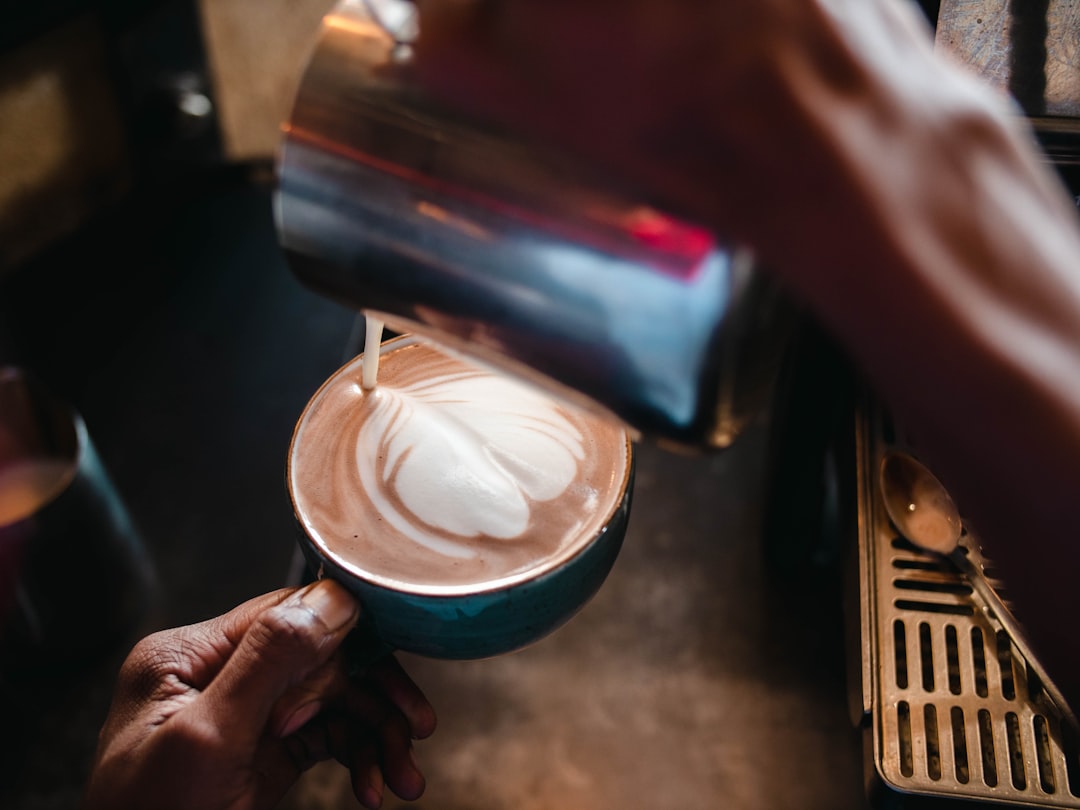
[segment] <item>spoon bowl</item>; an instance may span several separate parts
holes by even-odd
[[[946,489],[928,468],[909,454],[895,451],[883,457],[880,468],[880,484],[885,510],[898,531],[912,543],[924,549],[947,555],[957,548],[963,529],[961,517],[955,503]]]

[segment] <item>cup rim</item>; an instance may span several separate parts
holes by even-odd
[[[302,517],[294,488],[293,465],[299,435],[311,411],[336,380],[361,366],[364,353],[360,353],[343,364],[324,381],[310,398],[296,422],[289,445],[286,466],[286,485],[293,512],[302,536],[300,541],[312,547],[320,560],[329,560],[337,569],[346,572],[357,580],[371,586],[413,597],[456,597],[488,594],[508,589],[521,584],[536,581],[568,565],[599,543],[609,539],[609,530],[616,517],[627,508],[630,499],[635,465],[632,436],[625,426],[619,426],[624,433],[625,460],[619,496],[604,516],[600,528],[587,542],[571,545],[561,553],[546,559],[543,566],[478,583],[448,584],[410,583],[367,570],[330,549],[318,533],[307,525]],[[420,335],[409,333],[381,342],[379,348],[381,354],[411,345],[432,342]],[[441,351],[456,352],[438,345]]]

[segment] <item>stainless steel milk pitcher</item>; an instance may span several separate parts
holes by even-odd
[[[307,286],[380,319],[396,331],[418,333],[534,381],[579,404],[607,411],[644,435],[669,443],[698,448],[725,448],[766,404],[790,317],[785,299],[745,251],[723,249],[708,231],[668,215],[590,178],[590,168],[437,105],[410,77],[407,41],[416,21],[402,0],[343,0],[326,17],[285,129],[276,202],[280,238],[295,273]]]

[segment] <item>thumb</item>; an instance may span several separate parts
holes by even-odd
[[[358,603],[342,586],[325,578],[256,615],[231,656],[219,673],[198,698],[199,709],[213,726],[238,745],[253,747],[263,733],[275,702],[293,685],[302,680],[331,657],[359,618]]]

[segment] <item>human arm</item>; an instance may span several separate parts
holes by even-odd
[[[1065,618],[1080,612],[1078,525],[1072,494],[1080,485],[1080,225],[1069,197],[1033,148],[1031,133],[1009,102],[933,51],[931,36],[912,7],[876,0],[767,0],[723,3],[706,0],[502,0],[424,0],[416,56],[424,83],[455,103],[556,143],[637,184],[658,205],[706,224],[733,241],[749,245],[840,341],[890,407],[914,433],[1004,574],[1040,657],[1076,706],[1080,695],[1080,647]]]
[[[423,793],[424,780],[412,756],[412,738],[424,738],[434,731],[435,715],[424,695],[391,657],[372,666],[358,682],[348,678],[339,648],[360,615],[355,601],[338,584],[325,580],[300,590],[285,589],[253,599],[224,615],[201,623],[156,633],[137,644],[122,667],[112,706],[100,735],[98,751],[85,796],[84,810],[115,808],[255,810],[274,807],[303,771],[320,760],[336,758],[352,770],[354,793],[367,808],[380,806],[384,784],[406,800]]]

